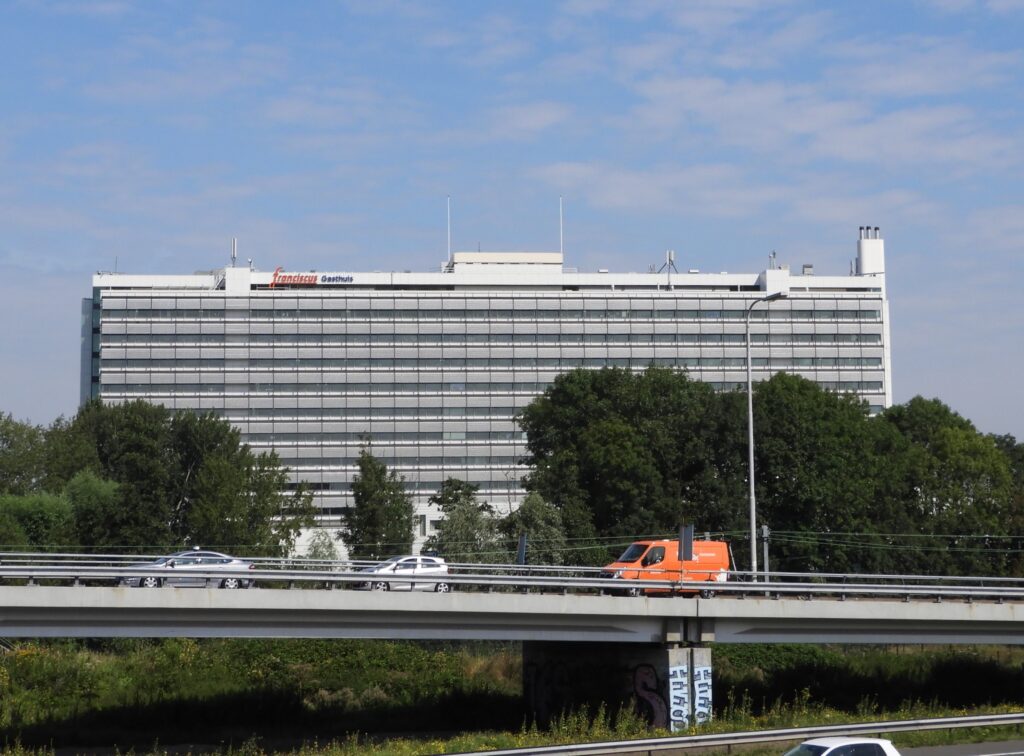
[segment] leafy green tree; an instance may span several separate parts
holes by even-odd
[[[437,507],[443,516],[436,533],[426,540],[424,550],[435,551],[450,561],[468,563],[491,563],[508,560],[508,554],[502,550],[498,540],[498,519],[489,503],[477,500],[478,486],[452,477],[445,480],[436,494],[429,499],[429,503]]]
[[[43,431],[37,426],[16,420],[10,415],[0,415],[0,494],[11,494],[20,495],[39,490],[44,470],[43,466],[44,458]]]
[[[116,481],[119,485],[123,505],[110,528],[112,539],[121,542],[107,544],[112,547],[151,552],[180,548],[181,544],[172,529],[175,473],[178,467],[171,441],[169,412],[165,407],[138,401],[109,406],[95,400],[83,406],[72,422],[72,434],[84,434],[94,448],[99,465],[98,475],[104,479]]]
[[[536,492],[530,492],[524,499],[518,508],[499,522],[498,529],[506,540],[505,550],[511,553],[517,553],[519,534],[526,534],[526,559],[529,564],[561,565],[565,561],[567,543],[559,510],[545,500]]]
[[[86,404],[71,421],[57,420],[47,431],[46,479],[49,485],[61,484],[72,500],[81,544],[94,549],[164,551],[194,543],[252,555],[283,555],[291,551],[300,529],[314,524],[312,497],[302,486],[290,494],[288,475],[275,454],[254,454],[228,422],[210,413],[172,412],[140,401],[111,406],[96,401]]]
[[[339,555],[335,540],[326,530],[318,528],[313,532],[308,541],[305,556],[309,559],[324,561],[335,561],[339,559]]]
[[[102,479],[89,469],[84,469],[73,477],[65,486],[65,495],[71,506],[77,540],[78,544],[95,551],[102,552],[124,548],[118,525],[124,507],[119,486],[116,482]]]
[[[826,391],[817,384],[797,376],[779,373],[754,388],[755,444],[759,524],[768,524],[773,530],[788,531],[788,538],[778,540],[773,548],[773,568],[843,572],[860,571],[886,571],[886,550],[875,548],[856,552],[843,548],[850,538],[818,540],[818,533],[862,533],[907,526],[893,518],[901,503],[879,485],[888,460],[875,446],[885,447],[869,420],[867,406],[855,396]]]
[[[527,463],[532,467],[523,483],[559,509],[567,536],[584,541],[611,536],[629,540],[639,536],[672,533],[682,521],[699,521],[705,529],[716,529],[724,525],[723,516],[737,508],[738,486],[721,476],[722,466],[732,462],[720,459],[718,429],[728,426],[717,405],[718,398],[708,385],[690,380],[685,374],[654,367],[639,373],[613,368],[596,371],[578,370],[560,375],[550,387],[519,414],[519,425],[527,432]],[[582,561],[600,561],[608,558],[605,548],[575,554]]]
[[[1018,532],[1022,524],[1020,512],[1013,506],[1013,473],[1009,459],[992,438],[979,433],[971,423],[938,400],[915,397],[905,404],[892,407],[881,418],[895,427],[909,444],[905,465],[905,505],[921,533],[935,535],[931,542],[924,542],[918,547],[931,549],[922,556],[922,571],[961,574],[1003,574],[1014,557],[1006,551],[1006,542],[988,541],[975,536]],[[961,539],[949,539],[949,535],[963,535]]]
[[[84,412],[88,413],[95,422],[103,411],[96,412],[94,407],[89,406],[70,420],[62,416],[58,418],[44,430],[44,472],[42,486],[44,490],[55,492],[63,490],[69,481],[82,470],[89,470],[102,477],[103,471],[91,426],[78,417]]]
[[[16,522],[27,541],[27,545],[34,550],[55,552],[68,549],[74,542],[74,528],[71,508],[67,500],[62,496],[46,493],[35,493],[22,496],[5,495],[0,497],[0,515]],[[12,534],[16,535],[17,531],[13,529]]]
[[[29,549],[29,540],[27,535],[16,518],[9,512],[0,509],[0,550],[9,551],[19,551]]]
[[[364,447],[360,452],[357,464],[359,471],[352,482],[353,506],[344,511],[340,537],[346,545],[349,557],[355,559],[379,560],[397,554],[407,554],[412,550],[414,513],[412,498],[404,488],[404,479]]]

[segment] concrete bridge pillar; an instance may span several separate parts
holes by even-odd
[[[593,712],[602,702],[609,711],[616,711],[622,706],[633,706],[656,727],[676,732],[707,721],[712,717],[711,648],[672,644],[636,644],[549,642],[532,642],[523,643],[523,671],[525,704],[540,725],[545,725],[562,713],[586,705]]]

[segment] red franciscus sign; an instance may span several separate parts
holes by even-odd
[[[283,273],[283,268],[279,266],[274,270],[269,287],[273,288],[279,285],[296,285],[309,286],[316,285],[318,281],[318,275],[314,273]]]

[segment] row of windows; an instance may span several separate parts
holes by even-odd
[[[351,494],[351,484],[346,482],[292,482],[285,485],[286,490],[293,491],[298,490],[300,485],[304,485],[306,489],[319,494],[331,493],[340,494]],[[488,481],[481,483],[477,496],[485,501],[496,496],[505,496],[510,492],[522,493],[520,484],[516,481]],[[401,483],[404,490],[411,495],[427,497],[437,493],[440,484],[432,484],[406,480]]]
[[[700,368],[746,368],[746,357],[697,357],[681,356],[649,357],[524,357],[512,358],[340,358],[334,359],[296,358],[232,360],[216,359],[104,359],[101,364],[104,370],[168,370],[206,369],[220,372],[268,370],[280,371],[309,370],[397,369],[490,370],[504,368],[520,370],[547,368],[553,369],[594,368],[609,366],[644,368],[648,366]],[[826,357],[779,357],[752,357],[752,366],[777,369],[796,368],[827,368],[840,367],[877,368],[881,366],[881,357],[830,356]]]
[[[285,395],[320,397],[327,394],[384,394],[407,393],[411,395],[441,394],[492,393],[508,394],[513,393],[534,395],[542,392],[551,384],[544,382],[430,382],[386,383],[381,381],[374,383],[332,383],[328,384],[276,383],[225,384],[219,383],[135,384],[105,385],[102,392],[103,396],[118,395],[180,395],[249,396],[253,393],[261,398]],[[881,391],[882,381],[818,381],[823,387],[844,391]],[[745,382],[736,381],[706,382],[716,390],[731,390],[745,387]]]
[[[368,419],[373,418],[384,420],[405,420],[409,418],[443,418],[464,417],[506,419],[521,406],[512,404],[498,406],[493,402],[491,407],[403,407],[319,408],[251,408],[236,416],[231,409],[225,414],[231,422],[241,423],[259,420],[263,418],[323,421]]]
[[[507,468],[517,464],[523,456],[515,454],[455,455],[442,454],[444,448],[436,447],[437,455],[429,456],[429,447],[418,449],[418,457],[398,457],[375,453],[375,457],[393,469],[402,470],[436,469],[440,464],[446,468],[461,467]],[[282,460],[284,464],[294,473],[328,471],[334,469],[353,469],[355,460],[353,456],[339,457],[300,457]]]
[[[295,491],[302,485],[308,490],[318,493],[327,493],[334,492],[347,494],[351,492],[351,483],[345,482],[325,482],[303,481],[301,482],[290,482],[284,485],[286,490]],[[484,481],[479,483],[478,497],[486,500],[489,495],[505,495],[509,492],[521,492],[521,486],[517,480],[503,480],[494,481]],[[414,495],[429,496],[437,493],[440,484],[434,484],[406,479],[401,482],[402,487],[406,492]]]
[[[181,347],[189,344],[269,346],[302,345],[332,346],[363,345],[397,346],[434,344],[448,346],[515,344],[722,344],[745,345],[745,334],[673,333],[634,333],[617,334],[608,333],[586,334],[557,333],[553,334],[520,333],[512,334],[279,334],[104,334],[101,342],[104,347],[171,344]],[[751,342],[755,344],[781,345],[786,344],[881,344],[881,334],[873,333],[838,334],[834,333],[792,333],[788,334],[752,334]]]
[[[367,321],[419,321],[426,320],[449,321],[458,320],[481,321],[516,320],[609,320],[613,321],[686,320],[744,320],[747,315],[746,309],[698,309],[652,310],[630,309],[556,310],[537,309],[501,310],[422,309],[406,310],[337,309],[327,310],[277,309],[227,310],[219,309],[104,309],[103,321],[132,319],[151,320],[221,320],[242,321],[246,320]],[[794,309],[752,310],[751,320],[879,320],[880,310]]]
[[[372,435],[372,441],[400,443],[405,442],[416,443],[438,441],[469,441],[492,442],[525,441],[525,433],[521,431],[508,430],[504,431],[412,431],[405,432],[375,431]],[[250,444],[263,443],[271,444],[276,447],[286,445],[314,445],[334,443],[361,443],[370,436],[365,432],[328,432],[306,433],[274,432],[276,433],[245,433],[245,440]]]

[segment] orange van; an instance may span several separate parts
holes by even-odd
[[[612,592],[634,596],[638,595],[675,592],[680,593],[699,593],[706,598],[713,594],[711,586],[680,587],[679,583],[709,583],[727,581],[730,564],[728,544],[720,541],[698,540],[693,542],[693,559],[685,561],[679,559],[679,540],[646,540],[633,542],[617,560],[602,569],[602,577],[619,580],[665,581],[676,585],[667,585],[663,588],[616,587]]]

